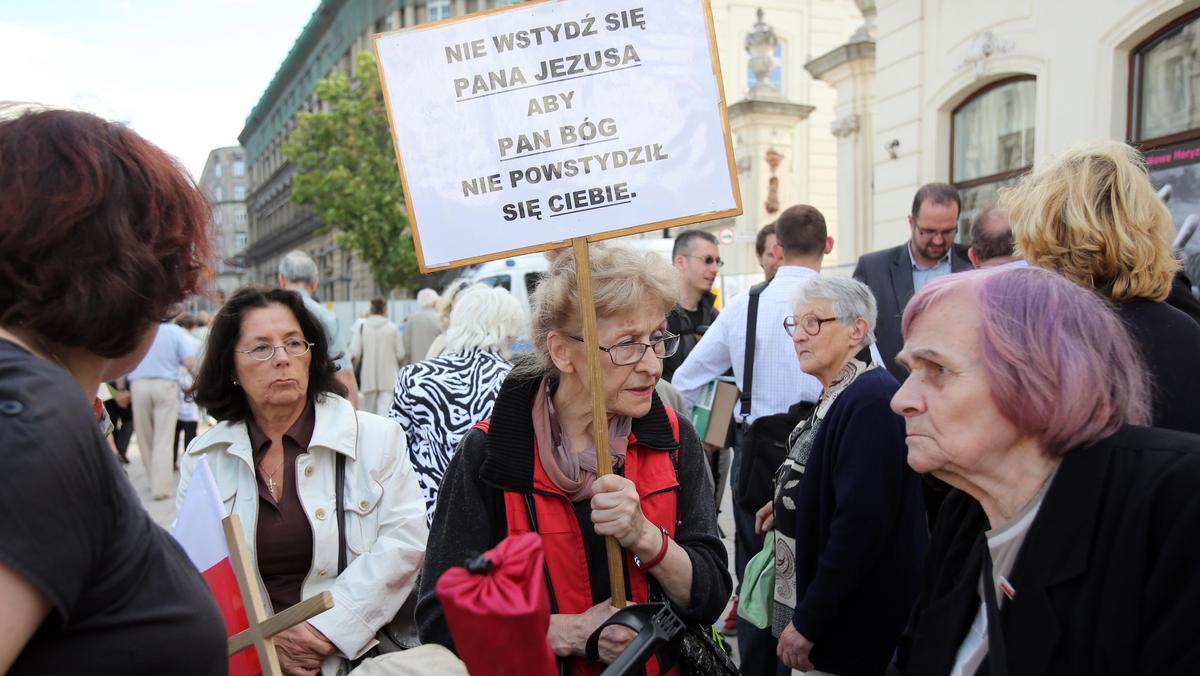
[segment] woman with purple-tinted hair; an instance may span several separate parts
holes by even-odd
[[[905,417],[909,465],[952,484],[931,540],[921,593],[895,663],[905,674],[1200,674],[1200,646],[1193,623],[1200,608],[1200,551],[1192,541],[1200,526],[1200,436],[1141,426],[1149,422],[1147,378],[1140,356],[1118,316],[1100,296],[1048,271],[1029,268],[962,273],[930,282],[908,305],[903,319],[904,347],[897,359],[912,372],[892,401],[893,410]]]

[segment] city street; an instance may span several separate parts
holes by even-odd
[[[176,507],[173,490],[171,499],[157,501],[152,499],[149,481],[138,447],[135,433],[129,444],[128,450],[129,464],[123,466],[127,475],[132,483],[144,507],[156,523],[169,531],[175,519]],[[178,485],[178,471],[174,476],[174,485]],[[200,435],[208,428],[202,424]]]

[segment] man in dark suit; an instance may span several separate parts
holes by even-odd
[[[878,315],[876,330],[877,344],[887,369],[902,383],[907,374],[894,360],[903,345],[900,327],[904,308],[913,295],[929,281],[942,275],[973,269],[967,255],[967,247],[955,243],[961,204],[957,190],[947,183],[931,183],[923,186],[916,193],[908,220],[911,233],[910,241],[898,246],[865,255],[860,258],[853,274],[854,278],[870,287],[877,301]]]

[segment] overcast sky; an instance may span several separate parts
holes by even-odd
[[[83,109],[127,124],[154,143],[180,158],[198,179],[210,149],[235,144],[245,120],[320,0],[0,0],[0,101],[24,101]]]

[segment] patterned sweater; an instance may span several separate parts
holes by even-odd
[[[426,360],[404,367],[397,375],[393,402],[389,417],[400,423],[407,437],[408,448],[427,506],[427,521],[431,523],[439,486],[460,439],[476,423],[490,416],[498,391],[513,365],[495,352],[475,350]]]

